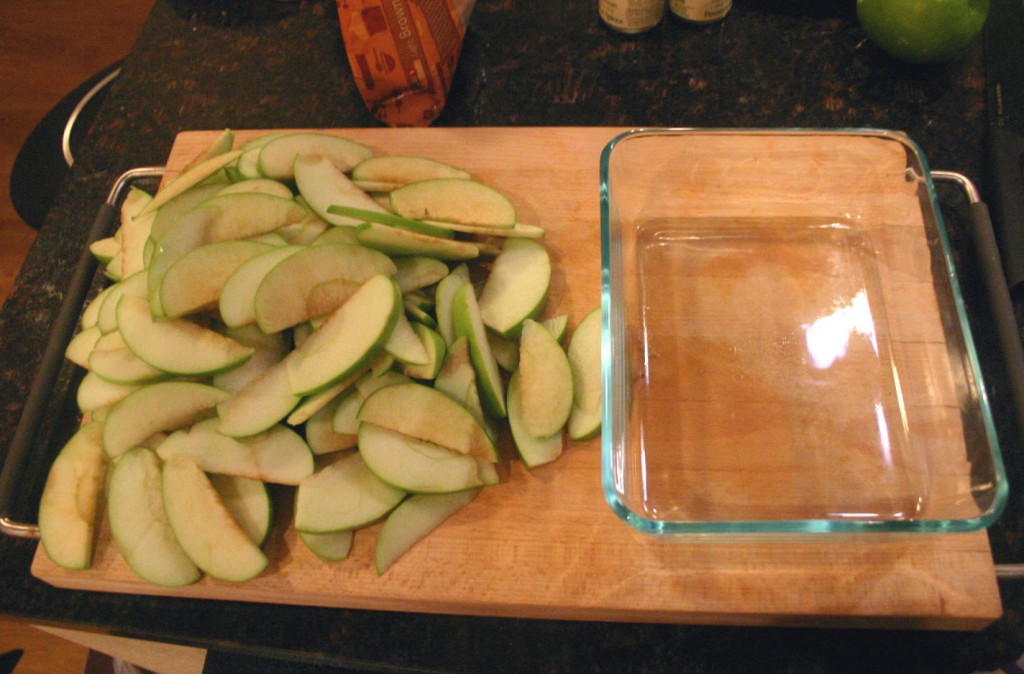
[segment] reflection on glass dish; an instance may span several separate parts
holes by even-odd
[[[865,234],[845,223],[792,220],[657,220],[637,223],[637,326],[628,342],[635,374],[633,420],[641,465],[631,474],[643,484],[631,492],[640,502],[630,505],[650,518],[699,520],[855,518],[912,518],[927,499],[926,467],[909,441],[897,368],[893,361],[875,248]]]

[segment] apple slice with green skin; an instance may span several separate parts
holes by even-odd
[[[350,244],[358,244],[357,231],[354,227],[327,227],[324,231],[308,244],[312,246],[337,243]]]
[[[351,551],[355,533],[351,530],[347,531],[335,532],[318,534],[305,532],[298,532],[298,537],[308,549],[321,559],[328,562],[335,562],[347,559]]]
[[[182,173],[186,172],[192,168],[209,159],[219,156],[232,150],[234,141],[234,133],[229,129],[224,129],[217,137],[182,168]]]
[[[300,155],[295,159],[294,176],[297,188],[310,208],[321,218],[333,226],[352,226],[361,224],[361,219],[340,215],[329,209],[336,204],[371,212],[385,212],[384,208],[357,186],[327,157],[319,155]]]
[[[536,438],[546,438],[560,432],[567,422],[573,405],[573,380],[571,368],[566,353],[550,332],[536,321],[528,320],[524,323],[520,343],[520,360],[519,365],[522,420],[528,432]]]
[[[504,336],[517,338],[524,320],[538,316],[545,305],[551,280],[552,268],[549,254],[543,245],[531,239],[509,239],[505,243],[500,253],[495,260],[480,295],[479,304],[484,325]]]
[[[409,364],[403,368],[405,375],[415,379],[432,380],[438,375],[446,354],[447,348],[443,337],[433,329],[421,323],[413,323],[412,328],[424,347],[427,357],[427,362],[421,365]]]
[[[354,529],[364,526],[381,518],[394,508],[406,496],[405,492],[393,488],[379,479],[368,469],[359,453],[354,450],[343,453],[301,483],[296,491],[295,510],[295,527],[298,532],[325,533]]]
[[[560,343],[564,343],[568,332],[569,314],[560,314],[560,315],[545,319],[540,321],[541,325],[545,327],[555,338]]]
[[[374,222],[367,222],[357,227],[357,239],[363,245],[394,256],[419,255],[429,256],[442,260],[454,261],[476,259],[480,254],[479,247],[473,243],[434,236],[389,226]]]
[[[485,428],[492,440],[496,440],[499,434],[484,414],[479,394],[475,370],[469,355],[468,341],[466,337],[459,337],[450,346],[441,367],[434,380],[434,388],[449,396],[466,407],[481,426]]]
[[[263,145],[258,158],[259,171],[265,177],[286,181],[295,178],[294,166],[297,158],[301,155],[319,155],[327,158],[342,172],[350,172],[353,167],[372,156],[372,151],[362,144],[340,136],[316,132],[287,133],[275,138]]]
[[[601,353],[602,313],[599,306],[587,314],[576,328],[569,342],[567,354],[572,373],[574,395],[572,408],[568,423],[569,437],[574,440],[584,440],[595,436],[600,430],[602,422],[602,358]]]
[[[164,372],[180,375],[206,375],[233,368],[250,358],[254,350],[220,334],[202,327],[186,319],[174,319],[154,320],[150,312],[148,302],[141,297],[125,296],[118,304],[118,327],[129,349],[148,364]]]
[[[173,433],[161,442],[157,449],[158,454],[165,460],[177,454],[189,454],[205,472],[238,476],[273,484],[296,485],[313,472],[314,468],[312,452],[301,436],[289,427],[279,424],[262,433],[241,438],[231,438],[218,432],[219,419],[211,418],[196,423],[190,428]]]
[[[123,385],[111,383],[94,373],[88,372],[81,380],[76,391],[76,402],[80,411],[90,413],[116,404],[133,392],[140,389],[143,385]]]
[[[64,446],[51,466],[40,500],[38,522],[41,543],[49,558],[60,567],[70,569],[85,569],[91,565],[99,497],[104,483],[106,460],[101,439],[102,426],[95,421],[83,425]]]
[[[435,289],[435,311],[438,330],[448,345],[451,345],[455,338],[452,320],[452,306],[455,293],[461,285],[471,282],[468,268],[465,264],[461,264],[456,267],[444,278],[439,281]]]
[[[127,347],[120,348],[102,348],[95,350],[90,354],[88,364],[90,371],[111,383],[123,385],[132,385],[143,384],[167,377],[166,373],[145,362]],[[113,336],[119,333],[108,333]]]
[[[425,345],[413,328],[404,313],[400,312],[396,321],[394,329],[385,346],[385,351],[395,357],[398,362],[408,365],[417,365],[422,366],[428,363],[429,357]]]
[[[104,335],[118,330],[117,308],[121,298],[127,296],[145,298],[147,289],[147,281],[145,272],[140,272],[110,287],[110,292],[106,294],[98,312],[97,325]]]
[[[218,302],[219,313],[223,322],[229,327],[235,328],[255,323],[255,296],[261,282],[276,265],[291,256],[306,249],[302,246],[289,245],[282,247],[269,249],[242,263],[225,281]]]
[[[163,316],[174,318],[216,307],[227,279],[244,263],[262,253],[274,249],[271,245],[249,240],[231,240],[204,245],[190,251],[177,260],[168,268],[160,287],[160,300]]]
[[[516,210],[507,197],[491,187],[477,181],[454,178],[440,178],[421,181],[398,188],[390,193],[391,210],[398,215],[421,220],[432,220],[500,227],[513,227],[516,222]]]
[[[365,282],[356,293],[336,311],[298,347],[284,359],[292,392],[297,395],[310,395],[362,370],[383,350],[394,329],[402,310],[401,299],[397,287],[387,276],[378,275]]]
[[[454,334],[458,337],[462,336],[467,337],[470,357],[477,375],[478,388],[485,411],[496,418],[505,418],[506,412],[504,388],[500,372],[489,345],[486,329],[482,320],[472,284],[464,284],[456,292],[453,298],[452,309]]]
[[[212,380],[213,385],[233,394],[241,390],[248,382],[262,374],[284,358],[288,350],[284,336],[278,333],[267,335],[252,324],[240,327],[227,329],[225,335],[237,342],[254,350],[253,355],[242,364],[229,370],[216,373]]]
[[[403,295],[410,292],[436,284],[449,274],[449,267],[443,262],[435,258],[423,256],[398,257],[394,261],[396,268],[393,278]]]
[[[486,431],[467,408],[444,393],[419,383],[407,383],[387,386],[369,395],[358,412],[359,422],[369,423],[459,452],[495,462],[499,459],[497,450]]]
[[[226,194],[249,192],[257,192],[271,195],[284,199],[293,199],[294,195],[288,186],[278,181],[266,178],[254,178],[235,182],[224,187],[216,193],[221,195]]]
[[[207,477],[227,509],[249,537],[252,542],[261,548],[269,537],[273,523],[273,505],[266,485],[262,481],[235,476],[214,474]]]
[[[116,547],[128,566],[140,577],[155,584],[167,587],[182,587],[198,581],[203,574],[185,553],[174,534],[165,512],[161,484],[161,461],[152,450],[140,446],[125,453],[112,467],[107,484],[107,511],[112,537]]]
[[[358,395],[356,391],[352,390],[343,392],[335,397],[306,421],[305,430],[306,441],[314,455],[319,455],[331,453],[355,447],[357,442],[357,436],[353,434],[335,432],[333,428],[333,420],[341,403],[350,397]]]
[[[207,477],[192,458],[186,455],[175,455],[164,462],[162,473],[162,490],[166,513],[176,538],[193,563],[211,577],[232,582],[241,582],[254,578],[264,571],[270,562],[228,510]]]
[[[309,211],[295,200],[257,192],[245,192],[229,194],[219,194],[201,203],[196,210],[212,210],[216,212],[214,219],[207,225],[203,234],[202,243],[250,238],[302,222],[309,218]]]
[[[446,239],[455,238],[452,229],[397,215],[389,211],[383,206],[378,205],[377,209],[360,208],[344,203],[336,203],[328,207],[327,212],[337,218],[344,218],[338,224],[345,224],[356,226],[366,222],[375,223],[399,229]]]
[[[143,269],[144,265],[144,250],[146,242],[150,236],[156,213],[152,211],[139,217],[138,213],[154,198],[146,192],[133,186],[122,204],[120,213],[121,217],[121,277],[125,278]]]
[[[158,209],[155,214],[150,233],[150,237],[154,242],[159,243],[170,229],[174,228],[180,218],[194,210],[202,203],[215,196],[225,187],[221,184],[201,184],[189,189],[170,200]]]
[[[163,461],[179,454],[186,454],[194,460],[204,472],[231,475],[253,479],[260,479],[260,472],[252,449],[245,443],[216,432],[219,421],[216,417],[197,422],[193,426],[170,433],[156,448],[157,453]]]
[[[455,513],[470,503],[480,491],[478,489],[446,494],[418,494],[409,498],[391,512],[381,529],[375,548],[375,567],[378,575],[382,575],[406,552]]]
[[[402,155],[387,155],[372,157],[361,162],[353,168],[351,173],[353,180],[402,185],[437,178],[471,179],[471,174],[454,166],[425,157]]]
[[[561,433],[556,433],[544,438],[537,438],[527,430],[523,417],[520,383],[520,375],[518,371],[512,374],[509,382],[507,403],[509,425],[516,448],[525,466],[533,468],[555,461],[562,453],[564,448],[564,441]]]
[[[88,369],[88,362],[89,356],[95,347],[97,342],[102,334],[98,326],[92,326],[92,327],[81,330],[73,336],[65,350],[65,358],[79,366]]]
[[[233,437],[245,437],[266,431],[285,418],[301,402],[301,397],[292,393],[285,361],[282,360],[251,380],[227,400],[218,406],[218,432]]]
[[[519,357],[519,345],[517,340],[505,337],[502,335],[491,330],[487,330],[486,333],[489,346],[496,361],[500,368],[507,372],[511,373],[518,369]]]
[[[357,288],[373,277],[379,275],[392,276],[396,266],[386,255],[359,245],[347,244],[331,244],[308,247],[282,260],[267,273],[259,284],[254,296],[253,307],[256,322],[265,333],[274,333],[323,314],[325,307],[332,311],[340,306],[327,307],[317,293],[324,293],[324,284],[346,284]],[[343,298],[348,299],[352,293],[346,293]]]
[[[98,263],[102,265],[106,265],[112,260],[114,256],[120,253],[122,247],[121,243],[111,236],[96,240],[89,245],[90,251]]]
[[[91,299],[88,301],[83,310],[79,322],[80,329],[84,330],[93,327],[98,327],[99,315],[101,308],[107,297],[114,292],[119,284],[112,284],[104,288]],[[116,315],[114,323],[116,324]]]
[[[152,383],[131,393],[112,407],[103,425],[103,446],[109,458],[116,459],[151,436],[160,431],[172,431],[189,425],[211,413],[217,405],[227,399],[230,394],[211,386],[195,382],[179,381]]]
[[[241,155],[241,151],[229,151],[201,162],[176,176],[159,190],[151,201],[146,204],[136,215],[143,216],[158,209],[170,200],[202,182],[236,160]]]
[[[376,373],[371,370],[355,382],[353,393],[345,397],[339,404],[332,419],[332,429],[337,433],[354,436],[358,435],[358,412],[366,398],[374,392],[386,386],[403,383],[410,383],[409,378],[393,370]]]
[[[445,493],[465,490],[485,486],[480,476],[477,458],[362,421],[359,426],[358,441],[359,451],[367,467],[382,481],[400,490],[415,493]]]

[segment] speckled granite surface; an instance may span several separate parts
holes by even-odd
[[[438,125],[663,125],[753,127],[880,127],[904,130],[920,144],[932,167],[960,170],[980,182],[984,133],[984,83],[979,47],[951,66],[915,68],[894,63],[864,41],[853,14],[853,0],[738,0],[726,22],[698,29],[669,17],[653,31],[633,38],[611,32],[597,18],[596,2],[578,0],[544,3],[479,0],[448,104]],[[296,657],[308,664],[346,663],[357,668],[475,672],[965,672],[994,668],[1016,658],[1024,648],[1024,592],[1020,585],[1003,585],[1005,617],[980,633],[937,633],[607,624],[431,616],[193,601],[58,591],[32,579],[27,572],[36,543],[0,539],[0,614],[247,653]],[[335,127],[376,125],[351,81],[332,2],[159,0],[76,161],[74,175],[52,211],[0,317],[0,448],[8,444],[42,346],[28,336],[46,333],[92,218],[115,177],[129,167],[161,163],[179,130],[208,128]],[[950,207],[949,226],[994,405],[1011,476],[1019,484],[1021,442],[1012,424],[1001,366],[971,255],[958,196],[942,192]],[[991,534],[997,561],[1024,561],[1019,520],[1024,510],[1017,497]]]

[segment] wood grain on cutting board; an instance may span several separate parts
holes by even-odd
[[[371,554],[379,525],[356,534],[352,556],[342,563],[323,563],[304,548],[288,525],[291,490],[275,489],[279,506],[276,526],[266,549],[273,565],[259,578],[241,585],[205,579],[192,586],[170,590],[140,581],[118,557],[105,522],[100,529],[94,567],[77,573],[53,566],[40,547],[31,569],[34,575],[60,588],[287,604],[478,615],[593,620],[759,624],[879,626],[948,629],[981,628],[999,616],[1001,606],[986,532],[964,534],[859,536],[804,539],[723,539],[655,540],[640,535],[619,520],[606,505],[601,488],[599,439],[582,443],[571,443],[557,463],[527,472],[508,452],[500,467],[502,484],[488,489],[410,551],[381,578],[375,573]],[[507,194],[517,208],[520,221],[544,226],[555,269],[546,316],[569,312],[574,323],[600,302],[599,157],[617,130],[602,128],[432,128],[336,130],[385,154],[418,154],[458,165]],[[181,167],[218,134],[215,130],[180,133],[169,156],[168,167]],[[266,132],[237,132],[236,145]]]

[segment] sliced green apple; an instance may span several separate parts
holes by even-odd
[[[266,484],[261,481],[237,476],[213,474],[207,477],[227,509],[246,533],[254,544],[262,547],[268,538],[273,524],[273,505]]]
[[[184,381],[170,381],[151,384],[134,391],[112,407],[103,425],[103,446],[109,458],[116,459],[151,436],[160,431],[172,431],[189,425],[211,413],[217,405],[225,400],[229,394],[209,385]]]
[[[107,511],[112,537],[116,547],[128,566],[140,577],[155,584],[167,587],[179,587],[197,582],[202,574],[185,553],[174,534],[166,515],[161,484],[161,461],[152,450],[140,446],[125,453],[112,467],[107,485]]]
[[[168,520],[179,543],[194,564],[213,578],[235,582],[240,582],[254,578],[264,571],[269,563],[268,559],[228,510],[207,477],[192,458],[186,455],[175,455],[164,462],[162,474],[162,492]]]
[[[224,186],[220,184],[201,184],[189,189],[170,200],[157,210],[151,227],[150,236],[154,242],[160,243],[167,232],[176,227],[179,219],[193,210],[202,203],[211,198],[221,191]]]
[[[567,354],[572,373],[574,395],[572,408],[568,423],[569,438],[576,440],[583,440],[594,436],[600,431],[602,420],[602,367],[601,346],[602,316],[600,306],[587,314],[576,328],[569,342]]]
[[[328,158],[340,171],[350,172],[354,166],[372,156],[372,151],[361,144],[344,137],[317,132],[297,132],[280,135],[263,145],[258,158],[259,171],[263,176],[279,180],[290,180],[295,178],[295,161],[301,155],[318,155]]]
[[[88,362],[89,356],[95,347],[97,342],[102,334],[98,326],[92,326],[92,327],[81,330],[73,336],[65,350],[65,357],[70,361],[81,367],[88,369]]]
[[[89,372],[81,380],[76,391],[76,400],[79,410],[83,412],[93,412],[113,405],[122,400],[131,393],[139,389],[143,385],[123,385],[110,382],[96,374]]]
[[[182,256],[169,267],[160,286],[160,300],[163,316],[174,318],[216,307],[227,279],[245,262],[268,250],[276,250],[271,245],[249,240],[228,240],[205,245],[192,250]]]
[[[448,178],[471,179],[471,174],[454,166],[425,157],[402,155],[385,155],[368,158],[356,165],[351,172],[353,180],[403,185],[424,180],[439,178]]]
[[[99,264],[105,265],[110,262],[113,257],[120,253],[122,247],[121,243],[111,236],[99,239],[91,243],[89,246],[90,251]]]
[[[309,245],[319,245],[335,243],[354,244],[358,244],[357,231],[354,227],[327,227],[323,232],[312,241]]]
[[[363,369],[381,352],[394,329],[401,311],[401,299],[396,286],[387,276],[377,275],[369,280],[300,346],[284,359],[292,392],[297,395],[309,395],[327,387]]]
[[[369,470],[358,452],[352,451],[343,453],[301,483],[296,491],[295,512],[295,527],[298,532],[324,533],[355,529],[376,521],[388,513],[405,497],[405,493],[384,483]]]
[[[361,224],[362,220],[337,214],[329,209],[336,204],[372,212],[384,212],[385,209],[352,182],[329,158],[321,155],[300,155],[295,159],[294,174],[296,186],[310,208],[321,218],[332,225],[339,226],[352,226]]]
[[[410,292],[433,285],[449,274],[448,266],[443,262],[435,258],[423,256],[398,257],[394,261],[396,268],[393,278],[403,295]]]
[[[470,282],[468,267],[464,264],[460,264],[445,277],[439,281],[435,290],[435,312],[439,332],[449,346],[455,339],[452,319],[452,306],[455,293],[462,285]]]
[[[397,214],[414,219],[446,221],[497,227],[513,227],[516,222],[516,211],[511,202],[502,194],[491,187],[477,181],[455,178],[440,178],[415,182],[390,192],[391,209]]]
[[[374,222],[367,222],[357,227],[357,238],[361,244],[391,255],[422,255],[434,257],[441,260],[468,260],[477,258],[481,254],[478,246],[470,242],[438,237],[404,229],[389,226]]]
[[[378,275],[391,276],[395,270],[394,263],[384,254],[359,245],[347,244],[311,246],[285,258],[267,272],[258,286],[253,301],[253,309],[257,325],[266,333],[273,333],[335,310],[371,277]],[[341,301],[333,305],[324,299],[328,293]]]
[[[367,422],[362,422],[359,427],[358,440],[359,451],[366,465],[379,479],[400,490],[415,493],[445,493],[485,486],[480,476],[477,458],[396,432]]]
[[[40,500],[38,521],[41,543],[49,558],[60,567],[71,569],[85,569],[91,565],[99,499],[104,481],[106,462],[101,439],[102,427],[97,421],[83,425],[63,447],[51,466]]]
[[[369,423],[462,453],[480,457],[493,462],[498,460],[497,450],[487,433],[470,411],[464,406],[450,397],[432,388],[419,383],[407,383],[387,386],[376,391],[365,400],[358,413],[360,422]]]
[[[483,410],[478,390],[476,373],[470,358],[467,338],[463,336],[456,339],[449,348],[441,367],[434,380],[434,388],[449,396],[467,408],[481,426],[488,430],[490,437],[494,438],[495,434],[489,426]]]
[[[413,323],[412,328],[424,347],[428,360],[422,365],[410,364],[405,365],[403,370],[407,377],[417,379],[432,380],[438,375],[446,354],[446,345],[443,337],[436,331],[421,323]]]
[[[532,319],[528,319],[523,326],[520,342],[520,360],[519,365],[522,418],[525,427],[532,436],[539,438],[545,438],[560,432],[568,420],[573,404],[573,379],[569,361],[564,350],[548,330]]]
[[[339,407],[347,398],[358,395],[357,391],[349,390],[337,395],[326,405],[320,409],[306,421],[305,430],[306,441],[314,455],[326,454],[356,447],[357,437],[355,434],[334,432],[333,421]]]
[[[226,336],[243,345],[254,349],[253,355],[242,364],[231,369],[213,374],[212,385],[234,394],[238,392],[250,381],[261,375],[284,358],[287,352],[285,340],[280,333],[265,335],[256,326],[249,325],[238,328],[231,328],[226,331]]]
[[[241,155],[241,151],[230,151],[210,158],[191,167],[179,174],[160,189],[151,201],[146,204],[136,215],[143,216],[152,211],[156,210],[172,199],[205,180],[236,160]]]
[[[149,364],[140,358],[136,354],[126,347],[121,348],[97,349],[90,354],[88,364],[90,371],[111,383],[125,385],[144,384],[165,377],[165,373]]]
[[[508,239],[494,262],[480,295],[479,303],[482,319],[486,326],[507,337],[517,337],[524,320],[537,317],[543,308],[546,301],[551,279],[552,268],[549,254],[543,245],[531,239]]]
[[[110,287],[111,291],[105,295],[97,317],[97,325],[103,334],[114,332],[118,329],[117,316],[117,307],[122,297],[127,296],[146,298],[147,281],[145,272],[140,272]]]
[[[144,257],[145,244],[149,239],[157,211],[152,211],[145,215],[138,216],[141,210],[153,199],[148,193],[136,187],[132,187],[122,204],[121,211],[121,223],[120,230],[122,239],[121,260],[121,277],[125,278],[145,268]]]
[[[256,319],[255,310],[255,296],[261,282],[271,270],[280,262],[304,249],[304,246],[288,245],[283,247],[269,249],[244,262],[225,280],[218,302],[220,316],[227,327],[240,327],[254,323]]]
[[[507,403],[509,425],[516,448],[523,462],[529,469],[549,463],[557,459],[563,451],[564,441],[561,433],[556,433],[544,438],[537,438],[526,428],[523,416],[519,372],[515,371],[512,375],[509,382]]]
[[[486,331],[488,343],[495,360],[501,369],[510,373],[514,371],[518,368],[519,358],[519,344],[516,339],[508,338],[491,330]]]
[[[254,350],[218,333],[200,326],[186,319],[173,319],[155,320],[151,315],[147,301],[139,297],[125,296],[118,304],[117,316],[119,329],[129,349],[145,362],[167,373],[182,375],[205,375],[236,367],[253,355]]]
[[[322,560],[330,562],[335,562],[347,559],[351,551],[355,533],[351,530],[346,531],[334,532],[318,534],[298,531],[298,537],[309,550]]]
[[[422,366],[428,364],[429,356],[425,346],[418,334],[414,331],[405,314],[400,312],[397,318],[394,329],[385,345],[385,351],[395,357],[398,362],[408,365],[417,365]]]
[[[485,411],[497,418],[504,418],[506,413],[504,387],[498,367],[490,348],[485,327],[481,315],[472,284],[464,284],[456,292],[452,301],[453,326],[455,335],[467,337],[470,356],[476,372],[479,392]]]
[[[285,418],[301,402],[301,397],[292,393],[285,361],[282,360],[251,380],[218,407],[219,424],[218,432],[233,437],[245,437],[266,431]]]
[[[279,230],[287,226],[302,222],[309,217],[309,211],[294,200],[257,192],[245,192],[230,194],[219,194],[203,202],[196,210],[213,210],[216,216],[207,224],[203,233],[202,244],[237,239],[244,239]],[[161,242],[166,242],[166,237]]]
[[[294,196],[290,188],[285,184],[275,180],[264,178],[253,178],[244,180],[225,186],[217,192],[218,195],[247,192],[257,192],[271,195],[284,199],[293,199]]]
[[[412,496],[392,511],[381,529],[375,548],[375,567],[379,576],[385,573],[402,555],[456,512],[470,503],[479,491],[478,489],[446,494],[419,494]]]
[[[381,224],[400,229],[446,239],[454,238],[453,232],[450,228],[429,224],[423,221],[396,215],[379,204],[376,209],[361,208],[342,202],[335,202],[328,207],[327,212],[336,218],[342,218],[335,224],[345,224],[353,226],[357,226],[365,222]]]

